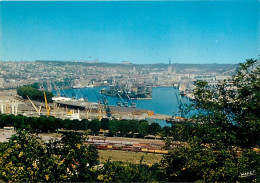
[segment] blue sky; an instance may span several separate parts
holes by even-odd
[[[168,63],[169,56],[174,63],[239,63],[248,58],[257,58],[260,53],[260,2],[256,0],[248,1],[185,1],[171,2],[167,1],[159,2],[154,1],[132,2],[12,2],[0,2],[0,60],[6,61],[11,60],[91,60],[98,59],[102,62],[118,63],[122,61],[129,61],[133,63]]]

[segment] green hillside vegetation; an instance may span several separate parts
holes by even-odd
[[[16,135],[11,138],[9,142],[0,145],[0,180],[7,181],[24,181],[29,182],[64,181],[113,182],[260,182],[260,152],[259,148],[260,142],[260,66],[256,64],[256,60],[250,59],[239,66],[235,75],[229,80],[221,83],[213,90],[205,81],[197,81],[195,93],[196,101],[191,107],[197,109],[198,113],[189,121],[182,124],[166,128],[160,132],[166,138],[165,145],[169,150],[168,154],[164,155],[160,163],[149,166],[143,163],[143,157],[138,164],[107,161],[103,165],[98,165],[98,153],[94,146],[84,145],[86,135],[75,132],[64,132],[61,141],[52,141],[45,143],[33,133],[24,130],[18,131]],[[148,134],[150,125],[143,121],[117,121],[113,120],[109,121],[104,119],[102,122],[92,121],[88,126],[94,134],[99,127],[110,130],[110,134],[115,134],[118,130],[124,136],[136,131],[143,135]],[[176,148],[172,145],[174,141],[183,141],[187,145]],[[11,119],[4,119],[10,122]]]
[[[27,99],[27,95],[31,100],[45,101],[44,98],[44,92],[39,90],[38,89],[38,85],[39,84],[35,83],[31,85],[22,86],[18,88],[17,89],[17,94],[24,98],[25,99]],[[46,95],[47,101],[50,102],[52,101],[52,97],[54,96],[51,92],[45,91]]]

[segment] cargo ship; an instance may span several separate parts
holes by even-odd
[[[99,92],[102,94],[107,96],[116,97],[130,98],[132,101],[132,99],[135,100],[152,99],[152,87],[148,86],[133,86],[129,88],[127,88],[119,86],[110,86],[110,88],[108,89],[103,89]]]

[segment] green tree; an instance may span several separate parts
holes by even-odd
[[[12,137],[8,143],[5,151],[0,154],[0,179],[7,181],[13,181],[17,182],[24,181],[28,182],[28,181],[32,182],[41,181],[49,181],[48,176],[49,177],[52,171],[50,167],[43,166],[47,164],[52,160],[52,156],[47,156],[47,151],[46,147],[44,143],[40,138],[25,131],[18,131],[17,134]]]
[[[7,143],[5,142],[0,142],[0,154],[4,152],[5,151],[7,147]]]
[[[100,129],[101,125],[99,120],[91,120],[93,121],[89,121],[88,126],[88,127],[91,131],[93,135],[98,135],[98,133]]]
[[[109,126],[109,119],[107,118],[102,118],[100,122],[101,124],[101,129],[106,130],[108,130]]]
[[[154,122],[150,124],[148,129],[149,133],[149,134],[154,135],[155,135],[161,132],[162,129],[161,126],[157,123]]]
[[[109,160],[104,164],[103,168],[99,171],[98,180],[98,181],[107,182],[152,182],[156,181],[156,177],[158,169],[155,169],[148,166],[142,163],[142,158],[139,164],[132,164],[126,163],[128,164],[124,164],[121,162],[112,162]]]
[[[184,122],[180,124],[176,124],[172,125],[172,127],[169,133],[170,133],[174,140],[181,141],[187,141],[193,137],[194,137],[196,129],[197,129],[195,125],[193,123],[189,122]]]
[[[165,156],[162,162],[163,167],[167,181],[202,181],[206,182],[225,181],[260,181],[259,156],[259,142],[260,120],[259,116],[260,82],[260,67],[255,65],[256,61],[251,59],[245,63],[240,64],[235,75],[230,80],[224,81],[213,88],[205,81],[196,81],[195,97],[196,101],[193,107],[199,112],[190,121],[194,124],[189,123],[174,126],[170,133],[174,135],[174,140],[184,140],[187,142],[186,146],[181,147],[170,150],[169,154]],[[254,172],[254,175],[243,177],[242,175],[248,172]]]
[[[148,131],[149,125],[147,121],[140,121],[139,124],[138,128],[138,132],[140,137],[144,137],[144,136],[148,135]]]
[[[98,164],[98,153],[95,147],[91,145],[87,146],[82,144],[84,143],[86,139],[84,135],[80,133],[76,132],[64,132],[62,136],[61,143],[63,148],[59,151],[59,154],[64,166],[64,170],[68,176],[69,176],[67,180],[75,182],[82,181],[93,181],[96,179],[95,176],[95,172],[93,168],[94,165]]]
[[[243,147],[253,147],[260,144],[260,117],[259,113],[260,109],[260,66],[256,64],[256,60],[251,59],[239,65],[235,75],[233,75],[231,79],[218,84],[216,88],[212,89],[206,81],[197,81],[196,84],[195,96],[197,101],[194,106],[200,113],[194,119],[197,123],[204,124],[203,126],[208,126],[200,131],[207,130],[208,138],[204,140],[210,141],[213,140],[216,145],[227,146],[237,145]],[[212,129],[210,134],[208,128]]]
[[[171,135],[171,127],[167,126],[166,126],[162,128],[162,136],[167,137]]]
[[[117,120],[111,119],[113,120],[109,120],[109,124],[108,131],[109,129],[108,136],[114,136],[118,134],[116,133],[120,130],[118,130],[119,125],[119,121]]]
[[[38,83],[34,83],[30,85],[32,88],[39,89],[40,88],[40,84]]]
[[[27,95],[31,100],[34,100],[45,101],[44,97],[44,93],[43,91],[39,91],[35,86],[25,85],[27,86],[22,86],[17,89],[17,94],[21,96],[25,99],[27,99]],[[45,91],[46,95],[47,101],[50,102],[52,101],[52,97],[54,96],[51,92]]]
[[[138,131],[138,128],[139,124],[137,120],[130,120],[128,123],[128,128],[131,133],[133,136],[134,137],[135,137],[135,133],[139,132]]]
[[[125,136],[129,131],[129,127],[128,129],[129,124],[128,126],[128,120],[120,120],[119,123],[118,130],[120,131],[120,135],[123,136]]]
[[[0,151],[0,180],[6,181],[27,182],[52,182],[71,181],[75,182],[82,181],[96,181],[96,173],[94,167],[98,162],[98,153],[95,147],[93,146],[84,145],[85,139],[84,135],[76,132],[64,132],[60,141],[56,140],[45,143],[36,135],[24,130],[16,132],[18,133],[12,137],[8,143],[1,146]]]

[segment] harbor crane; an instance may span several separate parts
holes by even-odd
[[[177,93],[175,93],[178,105],[180,114],[181,114],[181,117],[184,117],[183,104],[179,97],[178,97]]]
[[[122,101],[123,103],[124,101],[120,94],[118,92],[117,94]]]
[[[117,94],[122,101],[122,103],[119,99],[117,102],[117,105],[121,107],[123,105],[121,104],[125,102],[119,93],[117,93]]]
[[[104,107],[107,117],[112,117],[111,110],[108,104],[108,102],[107,98],[103,96],[98,98],[98,97],[94,91],[92,88],[92,90],[95,96],[98,100],[99,106],[98,110],[99,114],[99,120],[103,119],[102,118],[102,108],[101,103],[103,103]]]
[[[134,108],[136,107],[136,103],[132,102],[132,101],[127,92],[127,91],[120,87],[120,88],[126,95],[131,104],[131,107]],[[125,104],[128,102],[124,102],[124,106],[127,107]],[[128,104],[127,103],[127,105],[128,105]]]
[[[51,107],[49,106],[48,105],[47,99],[45,91],[44,92],[44,97],[45,101],[46,111],[47,116],[50,116]]]
[[[86,105],[85,109],[86,113],[86,119],[89,119],[89,113],[91,113],[93,106],[92,104],[88,104],[90,105]]]
[[[105,110],[107,117],[112,117],[111,110],[108,104],[108,101],[106,97],[102,97],[103,102]]]
[[[131,107],[134,108],[136,107],[136,103],[134,102],[132,102],[132,101],[126,91],[125,90],[126,95],[130,102],[131,103]]]
[[[99,104],[98,107],[99,121],[103,120],[102,119],[102,111],[101,102],[99,100],[98,103]]]
[[[40,108],[36,107],[36,106],[28,96],[27,97],[28,99],[38,114],[39,115],[41,115],[41,106],[38,107]]]
[[[101,121],[103,117],[102,115],[102,111],[101,100],[98,99],[98,97],[95,92],[93,88],[92,89],[92,93],[93,91],[94,95],[96,98],[98,102],[98,111],[99,117],[99,121]]]

